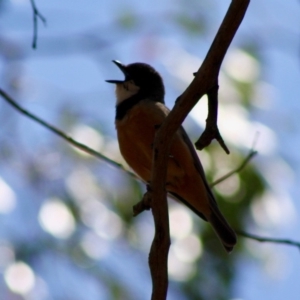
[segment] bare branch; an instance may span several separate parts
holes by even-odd
[[[260,242],[265,242],[281,244],[291,245],[297,247],[300,251],[300,242],[291,240],[289,239],[285,239],[269,238],[256,235],[248,233],[244,231],[236,231],[237,234],[246,238],[252,239],[257,241]]]
[[[152,245],[149,257],[149,262],[153,286],[152,300],[162,300],[166,298],[168,282],[167,269],[167,261],[170,242],[169,229],[169,223],[166,196],[165,185],[167,170],[167,165],[169,152],[172,139],[175,133],[193,107],[203,95],[207,93],[216,85],[221,64],[228,48],[243,18],[249,4],[249,0],[233,0],[223,21],[215,39],[203,63],[197,73],[196,77],[185,91],[177,100],[174,107],[162,125],[158,130],[155,137],[153,150],[152,169],[151,183],[152,191],[152,209],[155,225],[155,236]]]
[[[37,43],[38,25],[38,19],[40,19],[44,25],[45,27],[46,25],[46,21],[45,17],[41,14],[37,8],[37,7],[34,0],[30,0],[33,12],[33,23],[34,27],[33,32],[33,37],[32,48],[35,49],[36,49]]]
[[[120,164],[112,160],[106,156],[81,143],[78,142],[59,129],[48,123],[22,107],[13,99],[5,92],[0,88],[0,94],[5,100],[22,114],[26,116],[40,124],[44,127],[53,132],[65,140],[72,145],[101,160],[106,162],[111,165],[120,169],[125,172],[126,172],[132,177],[136,179],[141,180],[136,175],[128,170],[127,170]]]
[[[208,116],[206,122],[206,126],[204,131],[200,137],[195,143],[195,145],[198,150],[202,150],[203,149],[209,145],[213,139],[216,139],[219,143],[220,145],[227,154],[231,153],[223,140],[223,139],[220,133],[217,125],[218,107],[218,86],[217,84],[207,93],[208,99]]]
[[[219,29],[203,63],[199,70],[195,73],[196,81],[200,83],[197,78],[207,76],[207,82],[210,86],[205,87],[203,92],[199,96],[197,100],[205,94],[208,94],[209,108],[209,113],[205,130],[195,145],[197,149],[201,150],[208,145],[214,139],[216,139],[227,154],[229,154],[229,151],[222,138],[218,129],[217,122],[217,114],[218,98],[217,94],[218,86],[218,78],[220,67],[231,42],[244,16],[250,1],[248,0],[237,1],[233,0]],[[192,101],[191,104],[196,105]],[[200,74],[202,69],[202,76]]]
[[[240,166],[239,166],[235,169],[229,172],[223,176],[216,180],[214,182],[210,184],[210,187],[212,187],[222,182],[227,179],[234,174],[237,173],[241,172],[242,170],[249,162],[256,154],[257,156],[257,151],[251,149],[249,153],[245,159],[243,161]]]
[[[133,216],[137,216],[138,215],[144,211],[146,210],[150,210],[151,208],[151,188],[148,184],[147,186],[147,191],[144,195],[141,201],[137,203],[137,204],[133,206]]]

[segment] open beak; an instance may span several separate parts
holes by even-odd
[[[105,80],[106,82],[115,84],[122,83],[125,81],[129,80],[129,75],[126,70],[126,66],[124,65],[120,62],[116,60],[113,60],[112,62],[117,65],[118,68],[122,71],[125,76],[125,80]]]

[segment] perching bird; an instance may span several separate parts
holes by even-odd
[[[133,63],[125,66],[116,60],[112,61],[118,66],[125,76],[125,80],[106,80],[107,82],[116,84],[116,117],[115,122],[120,150],[124,158],[131,168],[146,182],[150,182],[152,154],[152,149],[155,133],[158,125],[162,124],[170,110],[164,104],[164,86],[163,81],[159,73],[149,65],[144,63]],[[202,165],[194,148],[183,127],[180,127],[176,133],[172,142],[168,164],[166,184],[166,190],[190,208],[195,213],[203,219],[211,224],[226,250],[230,252],[236,243],[236,235],[221,213],[211,190],[206,180]]]

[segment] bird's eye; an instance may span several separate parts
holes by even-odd
[[[139,85],[136,81],[132,80],[131,79],[130,83],[135,86],[139,86]]]

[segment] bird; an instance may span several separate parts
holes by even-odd
[[[163,80],[160,74],[149,64],[138,62],[125,65],[114,59],[113,63],[121,70],[125,77],[125,80],[105,80],[109,83],[115,84],[116,106],[115,124],[120,151],[125,160],[138,176],[146,183],[150,183],[153,145],[156,130],[163,123],[170,111],[165,105],[164,99],[165,91]],[[207,182],[204,171],[199,158],[193,145],[182,125],[176,132],[172,142],[168,159],[166,186],[167,192],[188,207],[197,215],[204,220],[210,223],[226,251],[230,253],[237,242],[236,234],[230,226],[220,211],[215,198]]]

